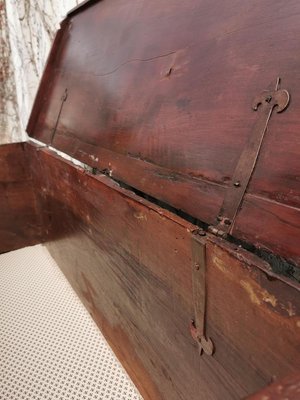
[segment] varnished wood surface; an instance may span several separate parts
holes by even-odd
[[[263,242],[265,248],[274,253],[282,256],[300,266],[300,230],[299,217],[300,219],[299,209],[291,206],[282,207],[279,203],[257,196],[246,194],[242,209],[236,221],[235,228],[235,235],[240,238],[253,244],[259,248]]]
[[[274,275],[267,264],[248,252],[208,235],[202,238],[207,247],[207,334],[213,339],[216,349],[212,357],[199,357],[196,345],[189,332],[189,322],[193,318],[191,240],[195,226],[121,188],[105,176],[93,176],[46,150],[37,150],[32,146],[28,146],[32,170],[43,211],[43,223],[49,234],[50,240],[47,246],[111,345],[145,398],[149,400],[199,400],[240,399],[263,388],[275,378],[280,378],[300,367],[300,307],[299,286]]]
[[[266,388],[250,397],[246,399],[249,400],[298,400],[300,397],[300,370],[296,373],[275,382]]]
[[[30,173],[29,161],[27,157],[28,155],[25,149],[26,145],[21,143],[16,144],[9,144],[0,146],[0,253],[9,251],[41,242],[43,238],[40,218],[40,214]]]
[[[288,244],[278,232],[282,229],[284,237],[299,238],[300,214],[300,191],[299,178],[300,162],[299,109],[300,105],[299,24],[300,4],[296,1],[255,0],[250,2],[230,0],[172,0],[155,0],[150,2],[112,0],[86,3],[84,7],[78,9],[65,20],[49,60],[28,128],[29,134],[46,143],[50,143],[59,112],[63,93],[68,89],[68,97],[63,106],[52,145],[88,164],[106,170],[114,177],[210,224],[215,224],[224,196],[240,156],[259,114],[251,109],[252,100],[264,89],[274,89],[277,76],[282,77],[282,87],[290,92],[291,100],[288,109],[281,114],[273,113],[266,134],[256,168],[248,189],[252,200],[243,205],[240,218],[233,230],[235,236],[276,252],[296,263],[300,263],[300,247],[293,238]],[[269,227],[267,236],[252,233],[258,231],[257,218]],[[277,213],[268,212],[269,204],[274,204]],[[246,220],[251,224],[248,230]]]

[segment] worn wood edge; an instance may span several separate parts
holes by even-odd
[[[209,311],[208,315],[219,327],[208,325],[212,339],[217,339],[218,335],[224,335],[226,339],[231,338],[230,345],[238,354],[242,354],[252,371],[256,371],[266,382],[259,387],[263,388],[277,377],[281,379],[286,373],[292,373],[299,365],[299,289],[285,280],[271,277],[261,269],[261,265],[253,264],[253,259],[246,260],[230,250],[225,242],[225,246],[207,241],[208,253],[208,271],[210,294],[213,287],[218,290],[214,292],[218,300],[218,307],[212,307],[214,297],[208,297]],[[224,349],[217,346],[215,358],[220,360],[220,352],[224,360],[231,354],[224,355]],[[227,308],[228,300],[231,307]],[[247,393],[253,393],[253,389]],[[234,329],[235,323],[238,328]]]
[[[219,181],[208,180],[201,177],[193,176],[183,172],[177,172],[164,166],[155,164],[152,160],[141,158],[128,154],[116,152],[101,146],[94,146],[68,134],[63,134],[58,130],[56,133],[54,142],[52,146],[81,162],[85,163],[91,167],[96,168],[100,171],[107,171],[109,176],[168,204],[177,209],[189,214],[192,217],[210,224],[214,224],[222,204],[222,200],[227,185]],[[50,144],[50,137],[42,139],[48,144]],[[205,204],[205,207],[197,207],[197,204]],[[187,201],[190,197],[194,198],[194,202]],[[173,196],[176,191],[179,196]],[[183,193],[187,194],[184,199]],[[185,191],[182,192],[184,186]],[[71,147],[68,146],[72,143]]]
[[[98,147],[96,151],[89,151],[89,145],[81,143],[80,150],[74,151],[71,155],[75,158],[93,167],[102,170],[107,170],[112,178],[119,180],[145,193],[169,204],[173,207],[181,210],[193,217],[209,223],[213,224],[221,206],[223,194],[227,186],[221,183],[191,176],[185,173],[177,172],[163,166],[155,164],[149,160],[141,159],[129,155],[117,153],[102,147]],[[194,198],[194,202],[190,204],[180,198],[177,201],[172,192],[177,185],[180,191],[181,185],[186,185],[186,189],[190,196]],[[209,199],[206,207],[195,207],[196,204]],[[163,182],[164,189],[161,191],[156,188]],[[141,177],[138,171],[143,171],[143,176]],[[123,169],[126,164],[127,170]],[[58,138],[60,137],[58,132]]]
[[[101,0],[84,0],[79,4],[68,11],[67,16],[67,17],[71,17],[89,7],[98,2],[103,1]]]
[[[237,259],[249,268],[256,268],[260,270],[264,273],[271,278],[276,279],[293,288],[300,292],[300,284],[284,276],[278,274],[272,271],[270,264],[251,252],[235,244],[229,242],[225,239],[220,238],[213,235],[207,235],[207,241],[214,245],[218,246]]]
[[[300,248],[296,245],[297,239],[299,243],[300,221],[300,209],[296,207],[290,206],[258,195],[254,193],[247,193],[244,197],[242,206],[238,214],[232,230],[233,237],[237,238],[250,243],[258,249],[263,250],[280,257],[293,264],[295,268],[300,268]],[[257,220],[263,221],[268,215],[268,230],[265,224],[260,230]],[[290,248],[290,242],[295,243]],[[247,217],[252,214],[252,218]]]
[[[167,210],[164,209],[145,199],[144,199],[128,189],[123,188],[116,182],[110,178],[103,174],[99,175],[95,175],[81,167],[77,165],[57,154],[53,151],[47,147],[41,147],[37,144],[32,142],[27,142],[25,146],[28,146],[29,151],[34,149],[50,156],[54,158],[63,164],[67,164],[79,171],[80,173],[85,174],[96,180],[106,186],[118,192],[123,196],[131,199],[141,204],[146,206],[154,212],[158,214],[163,218],[170,220],[183,227],[189,232],[193,233],[197,233],[200,229],[200,228]]]
[[[222,188],[229,186],[220,181],[216,181],[207,179],[208,178],[194,176],[183,172],[176,172],[171,169],[158,164],[154,162],[147,158],[138,157],[134,155],[129,153],[125,154],[126,153],[117,152],[102,146],[97,146],[96,152],[91,149],[95,146],[90,144],[79,139],[76,139],[76,145],[79,141],[82,146],[77,146],[75,151],[71,155],[78,159],[82,158],[85,162],[94,167],[110,167],[107,165],[103,165],[103,159],[106,164],[109,158],[115,162],[121,161],[125,162],[131,161],[142,162],[143,164],[152,166],[154,168],[165,170],[166,174],[173,175],[179,179],[183,179],[196,182],[199,184],[204,184]],[[57,138],[63,138],[64,134],[57,132]],[[96,161],[97,156],[99,156],[99,161]]]

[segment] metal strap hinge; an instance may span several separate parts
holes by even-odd
[[[194,313],[194,317],[191,321],[190,326],[190,331],[193,338],[198,344],[199,354],[201,355],[204,353],[208,355],[212,355],[214,351],[214,346],[212,340],[206,336],[205,322],[206,304],[206,250],[205,241],[196,235],[192,235],[192,279],[193,293]]]
[[[260,110],[260,115],[255,125],[247,143],[241,155],[233,175],[230,185],[226,191],[222,207],[218,216],[216,226],[212,227],[216,232],[211,229],[212,233],[232,233],[234,222],[242,202],[257,161],[262,143],[266,132],[268,123],[275,107],[278,114],[285,110],[289,103],[290,96],[288,90],[279,89],[280,78],[277,79],[275,90],[265,90],[253,100],[252,109],[256,111]]]
[[[50,145],[54,144],[53,143],[56,132],[58,125],[60,117],[62,112],[63,106],[65,102],[66,101],[68,96],[68,92],[67,88],[66,88],[60,100],[61,102],[59,110],[55,124],[54,128],[52,130],[50,142]]]

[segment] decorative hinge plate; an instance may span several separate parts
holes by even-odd
[[[214,351],[214,346],[212,340],[206,336],[205,327],[206,299],[206,251],[205,240],[204,240],[196,235],[192,235],[192,277],[193,293],[194,313],[194,317],[191,321],[190,326],[190,331],[193,338],[198,344],[199,354],[201,355],[204,353],[208,355],[212,355]]]
[[[232,232],[235,219],[242,202],[257,161],[264,136],[266,132],[268,123],[275,107],[278,114],[288,107],[290,96],[287,90],[279,89],[280,78],[277,79],[275,90],[268,90],[264,91],[254,99],[252,106],[253,111],[260,111],[260,115],[249,138],[248,142],[241,155],[233,175],[231,183],[226,192],[221,210],[217,218],[216,232],[228,233]]]

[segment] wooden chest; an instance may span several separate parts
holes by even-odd
[[[58,32],[49,57],[28,125],[29,142],[0,146],[0,253],[43,241],[82,300],[144,397],[152,400],[241,399],[300,369],[300,112],[299,2],[280,1],[188,0],[184,1],[103,0],[87,2],[69,13]],[[300,398],[297,378],[291,382],[293,399]],[[273,388],[268,394],[257,395],[254,399],[279,398]]]

